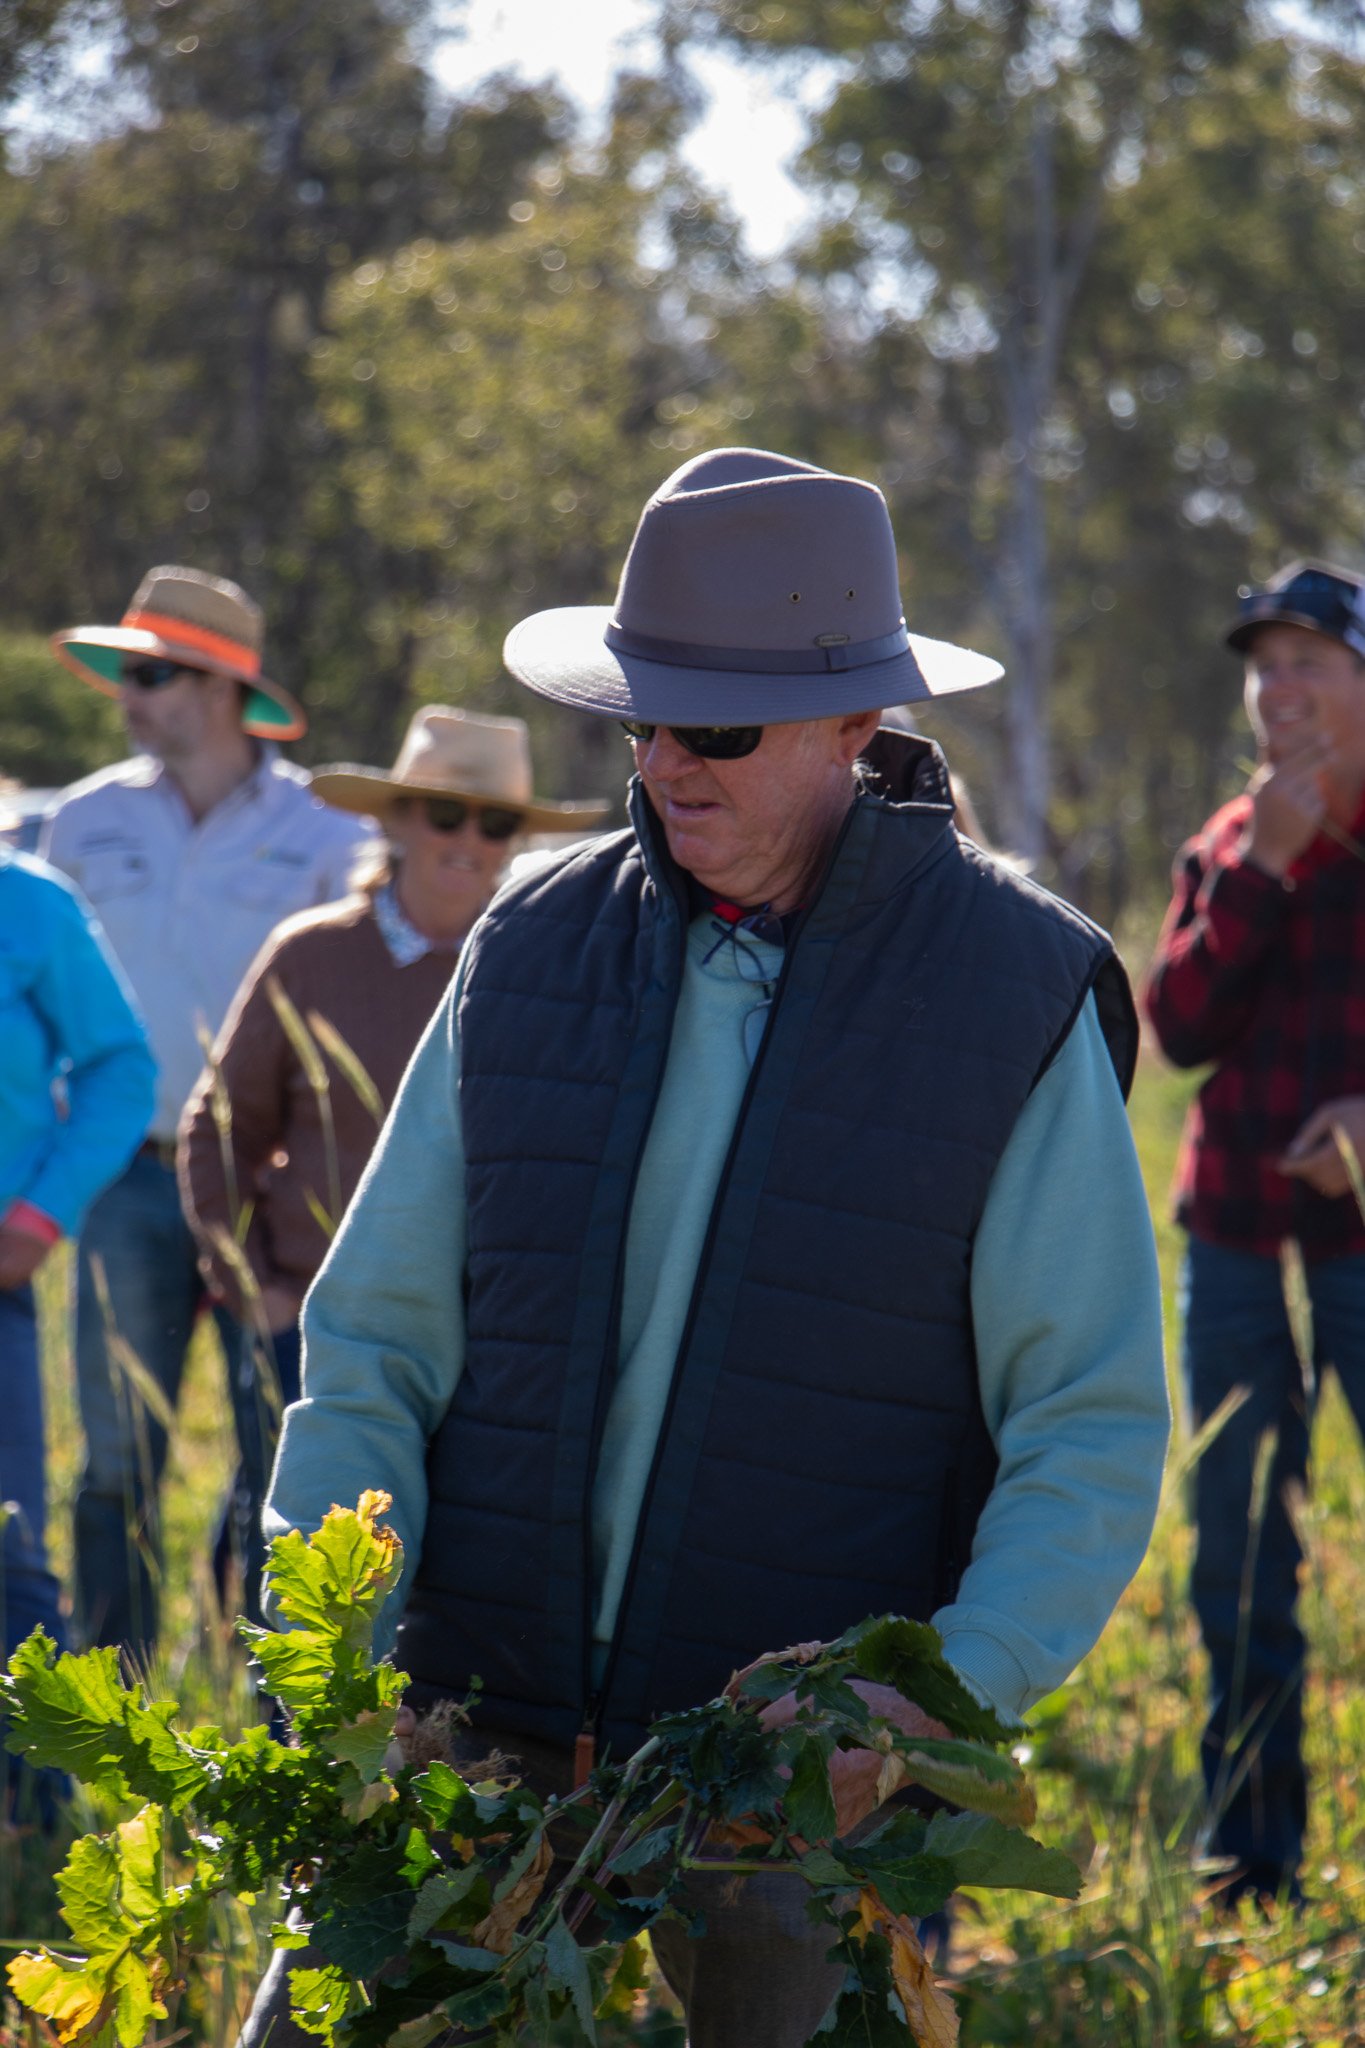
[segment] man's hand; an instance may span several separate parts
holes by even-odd
[[[298,1322],[302,1301],[294,1291],[278,1284],[272,1283],[262,1288],[254,1307],[254,1318],[258,1328],[262,1327],[271,1334],[291,1331]]]
[[[836,1833],[843,1838],[880,1804],[877,1784],[885,1759],[867,1750],[836,1751],[830,1761],[830,1777],[836,1812]],[[875,1716],[888,1722],[907,1735],[931,1739],[951,1739],[949,1730],[889,1687],[854,1680],[851,1688],[865,1700]],[[766,1727],[779,1727],[788,1724],[797,1715],[797,1696],[793,1691],[764,1708],[760,1718]]]
[[[1330,743],[1321,732],[1308,731],[1278,760],[1260,767],[1248,785],[1254,809],[1242,841],[1243,856],[1268,873],[1281,879],[1294,860],[1308,847],[1320,828],[1327,810],[1323,779],[1331,754]]]
[[[6,1225],[0,1225],[0,1291],[14,1290],[28,1282],[41,1266],[52,1247],[43,1239],[26,1231]]]
[[[1360,1162],[1365,1162],[1365,1096],[1348,1096],[1325,1103],[1305,1121],[1284,1156],[1276,1162],[1279,1172],[1301,1179],[1324,1196],[1337,1197],[1351,1193],[1352,1182],[1336,1136],[1338,1128]]]

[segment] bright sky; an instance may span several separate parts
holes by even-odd
[[[604,108],[615,72],[625,68],[653,69],[656,53],[652,30],[658,0],[498,0],[467,0],[460,34],[442,45],[433,68],[446,88],[463,94],[494,70],[514,69],[530,84],[550,79],[596,115]],[[800,146],[804,130],[800,97],[793,97],[789,79],[781,96],[766,68],[710,53],[694,61],[694,75],[709,97],[709,110],[689,137],[685,154],[706,183],[726,198],[744,223],[751,253],[762,258],[776,252],[808,218],[811,206],[784,170]],[[820,90],[813,79],[804,96],[818,100]]]

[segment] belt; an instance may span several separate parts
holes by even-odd
[[[148,1138],[139,1147],[137,1156],[153,1158],[164,1168],[170,1171],[175,1171],[177,1149],[175,1140]]]

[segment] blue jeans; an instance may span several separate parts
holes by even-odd
[[[237,1557],[242,1576],[243,1612],[248,1620],[261,1625],[260,1584],[266,1558],[261,1518],[271,1476],[283,1408],[298,1400],[300,1389],[301,1333],[298,1324],[272,1334],[267,1342],[248,1330],[241,1333],[229,1377],[240,1458],[226,1507],[218,1548]]]
[[[31,1286],[0,1291],[0,1395],[4,1420],[0,1432],[0,1491],[5,1517],[0,1549],[0,1592],[5,1660],[40,1625],[61,1649],[66,1647],[66,1629],[59,1605],[59,1587],[48,1567],[45,1542],[45,1455],[42,1394],[34,1298]],[[5,1815],[23,1821],[35,1814],[49,1828],[55,1821],[54,1799],[64,1787],[61,1773],[31,1770],[19,1758],[0,1754],[0,1781]]]
[[[181,1212],[174,1171],[153,1154],[141,1153],[92,1206],[79,1242],[76,1320],[76,1365],[86,1453],[75,1505],[75,1563],[78,1612],[87,1644],[121,1644],[140,1658],[156,1643],[161,1569],[158,1498],[167,1447],[166,1429],[137,1385],[137,1370],[119,1357],[125,1345],[161,1396],[166,1411],[174,1412],[186,1357],[204,1295],[193,1239]],[[214,1310],[226,1357],[233,1359],[240,1341],[238,1324],[223,1310]],[[97,1262],[108,1286],[108,1318],[96,1283]]]
[[[0,1434],[0,1494],[6,1509],[2,1546],[3,1578],[0,1584],[5,1658],[39,1625],[62,1647],[66,1646],[65,1626],[59,1607],[59,1587],[47,1564],[43,1408],[33,1288],[0,1290],[0,1394],[4,1418]]]
[[[1250,1396],[1203,1454],[1195,1474],[1196,1554],[1190,1589],[1211,1666],[1211,1692],[1201,1751],[1216,1852],[1236,1858],[1244,1870],[1238,1886],[1273,1892],[1296,1883],[1307,1817],[1308,1787],[1302,1752],[1305,1640],[1296,1619],[1301,1548],[1285,1505],[1286,1495],[1306,1485],[1313,1396],[1296,1355],[1277,1260],[1190,1239],[1184,1277],[1184,1363],[1196,1427],[1237,1387]],[[1365,1422],[1365,1256],[1355,1255],[1308,1265],[1316,1377],[1334,1367],[1358,1426]],[[1274,1440],[1262,1517],[1257,1525],[1252,1506],[1257,1450],[1269,1431]]]

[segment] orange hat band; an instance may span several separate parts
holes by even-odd
[[[221,661],[253,678],[260,674],[260,656],[257,651],[238,641],[163,614],[142,610],[126,612],[121,623],[124,627],[153,633],[162,639],[194,649],[216,661]]]

